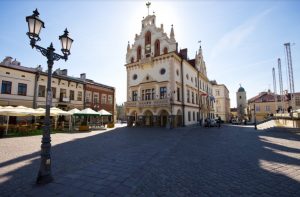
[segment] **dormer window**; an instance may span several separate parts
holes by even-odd
[[[131,63],[134,63],[134,57],[131,57]]]

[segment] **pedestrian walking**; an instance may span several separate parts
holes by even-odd
[[[220,128],[221,124],[221,119],[219,115],[218,120],[218,128]]]

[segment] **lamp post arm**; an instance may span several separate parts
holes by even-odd
[[[49,47],[47,49],[40,46],[36,44],[34,46],[37,50],[38,51],[44,56],[47,57],[48,61],[50,60],[51,61],[57,61],[61,59],[64,59],[66,61],[68,58],[68,56],[66,55],[63,56],[58,54],[54,52],[56,50],[53,48],[53,44],[51,43]]]

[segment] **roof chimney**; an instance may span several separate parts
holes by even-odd
[[[86,73],[81,73],[80,75],[80,79],[81,79],[85,80],[86,78]]]
[[[61,69],[61,75],[67,76],[67,69],[63,69],[62,71]]]
[[[186,60],[187,60],[187,48],[183,49],[181,49],[180,52],[181,57]]]

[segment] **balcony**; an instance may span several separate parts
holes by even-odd
[[[125,102],[126,107],[155,107],[169,106],[170,104],[170,103],[169,99],[157,99],[155,100],[151,100],[135,101],[131,101]]]

